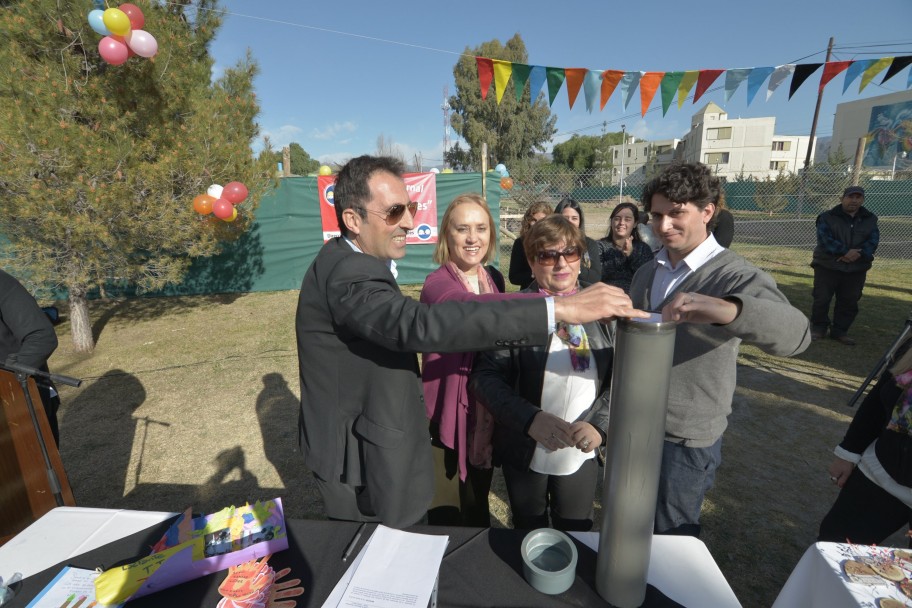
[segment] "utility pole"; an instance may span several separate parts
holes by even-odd
[[[626,143],[626,136],[625,125],[621,124],[622,132],[621,164],[620,170],[619,183],[620,187],[619,192],[619,203],[623,202],[624,169],[624,162]]]
[[[815,138],[820,109],[822,101],[823,88],[819,88],[809,139],[807,152],[804,164],[804,170],[801,177],[797,208],[797,212],[799,219],[803,211],[803,206],[806,195],[806,188],[807,176],[811,161],[813,151],[815,147]],[[825,62],[829,62],[831,58],[834,41],[834,37],[830,37],[826,55]]]
[[[819,88],[810,134],[810,139],[804,165],[805,171],[809,168],[814,147],[815,137],[824,88]],[[830,62],[832,51],[834,44],[834,38],[830,36],[825,62]]]
[[[283,177],[289,177],[292,175],[291,166],[290,147],[286,145],[283,149]]]

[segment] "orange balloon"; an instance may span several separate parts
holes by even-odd
[[[511,190],[514,184],[512,178],[508,177],[503,177],[500,181],[501,188],[505,190]]]
[[[193,199],[193,209],[198,213],[202,215],[207,215],[211,213],[213,208],[213,203],[216,199],[213,197],[206,194],[200,194]]]

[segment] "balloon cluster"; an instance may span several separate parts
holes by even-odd
[[[245,200],[248,195],[248,188],[240,182],[231,182],[223,186],[214,183],[207,189],[207,193],[196,196],[193,201],[193,210],[202,215],[212,215],[226,222],[232,222],[239,216],[235,206]]]
[[[514,187],[513,179],[509,175],[509,173],[505,165],[501,163],[495,166],[494,171],[501,176],[500,184],[502,189],[506,190],[510,190]]]
[[[152,58],[158,51],[158,44],[154,37],[142,29],[145,23],[144,15],[137,5],[125,3],[116,8],[94,9],[88,15],[88,21],[93,30],[104,37],[98,43],[98,49],[102,59],[111,65],[122,65],[132,56],[136,55],[146,58]]]

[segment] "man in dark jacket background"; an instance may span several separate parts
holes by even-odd
[[[858,303],[861,298],[867,272],[870,268],[879,242],[879,232],[876,215],[864,208],[865,192],[861,186],[850,186],[844,191],[840,204],[818,216],[816,221],[817,241],[811,265],[814,269],[813,297],[811,318],[812,340],[818,340],[826,337],[828,329],[832,338],[846,345],[854,345],[856,341],[846,335],[858,312]],[[835,294],[832,327],[830,322],[829,307]]]
[[[57,347],[58,343],[56,334],[51,322],[32,296],[17,279],[0,269],[0,362],[16,363],[47,372],[47,360]],[[58,445],[59,441],[58,421],[56,416],[60,401],[55,389],[46,382],[40,381],[38,388],[51,430]]]

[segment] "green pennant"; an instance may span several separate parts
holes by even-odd
[[[515,90],[516,100],[521,101],[524,89],[528,80],[531,69],[530,65],[518,63],[512,63],[512,73]]]
[[[661,82],[661,94],[663,117],[664,117],[672,101],[684,75],[682,70],[677,72],[666,72]]]
[[[565,70],[561,68],[546,67],[546,71],[549,96],[549,104],[551,107],[565,79]]]

